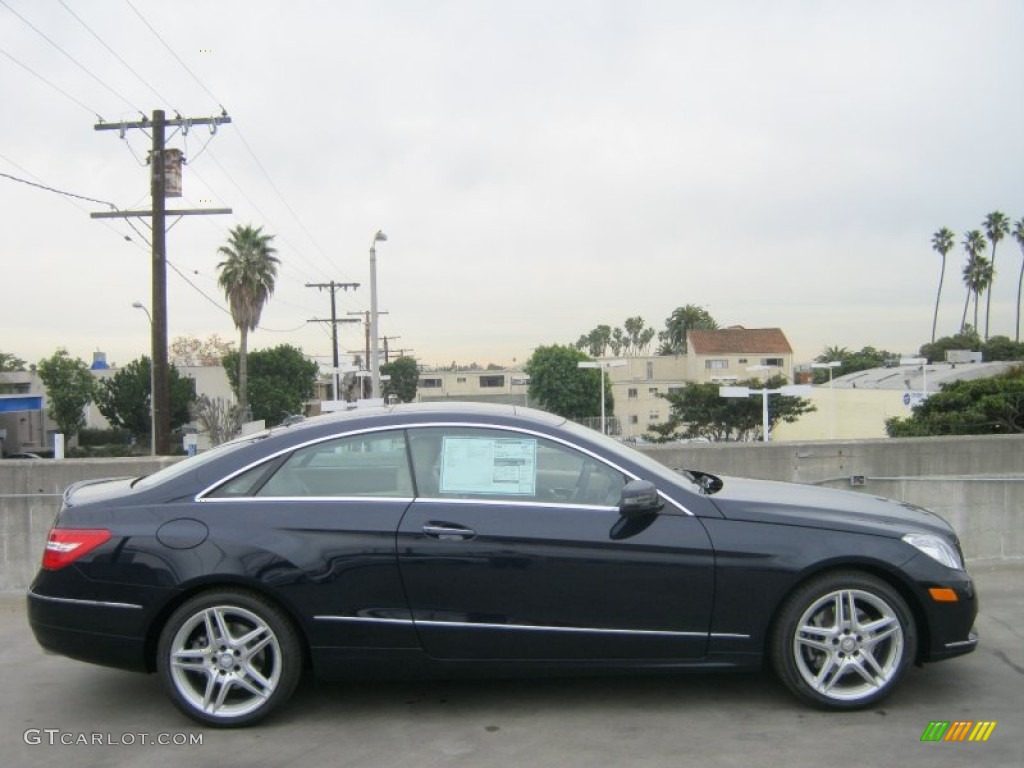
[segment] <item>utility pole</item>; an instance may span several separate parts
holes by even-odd
[[[394,336],[390,337],[384,336],[382,338],[383,343],[384,359],[384,364],[389,364],[389,339],[392,340],[402,338],[399,336]]]
[[[360,283],[338,283],[332,280],[328,283],[306,283],[305,287],[309,288],[314,287],[319,290],[330,289],[331,311],[331,320],[313,319],[307,322],[331,322],[334,376],[334,400],[340,399],[340,393],[339,352],[338,348],[337,327],[338,323],[347,322],[359,322],[353,319],[338,319],[336,312],[336,302],[335,298],[336,292],[339,288],[346,291],[350,288],[354,290],[359,287]]]
[[[177,118],[166,120],[164,110],[153,110],[151,122],[143,115],[140,121],[116,123],[98,123],[93,126],[96,131],[118,130],[123,138],[126,129],[152,130],[152,148],[150,156],[151,176],[151,211],[120,211],[92,213],[90,218],[118,218],[149,217],[151,221],[152,239],[152,306],[151,345],[153,424],[155,452],[160,455],[170,454],[170,417],[167,334],[166,247],[166,216],[230,214],[231,208],[166,210],[166,197],[165,132],[167,126],[178,127],[187,132],[192,125],[209,125],[214,132],[217,125],[232,122],[226,111],[220,116],[208,118]]]
[[[349,315],[364,315],[365,328],[365,355],[364,360],[366,361],[367,369],[372,371],[371,364],[371,333],[373,324],[371,320],[372,315],[370,310],[362,312],[348,312]],[[377,311],[377,316],[389,314],[387,311]]]

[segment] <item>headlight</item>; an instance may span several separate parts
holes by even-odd
[[[947,540],[937,535],[912,533],[903,536],[902,540],[943,565],[954,570],[964,570],[964,565],[956,548]]]

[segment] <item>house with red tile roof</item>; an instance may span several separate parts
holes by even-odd
[[[753,378],[766,378],[782,373],[788,380],[793,381],[793,350],[782,330],[778,328],[749,329],[742,326],[731,326],[727,328],[712,330],[692,330],[687,333],[688,352],[687,356],[687,380],[702,382],[719,381],[725,383],[731,381]]]

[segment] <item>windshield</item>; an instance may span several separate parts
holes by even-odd
[[[269,432],[262,432],[230,441],[166,467],[152,474],[140,478],[134,482],[132,487],[141,489],[150,488],[167,481],[182,476],[203,466],[209,462],[222,457],[266,437]]]

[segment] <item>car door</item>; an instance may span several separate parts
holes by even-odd
[[[639,520],[625,520],[616,508],[623,486],[632,478],[605,460],[559,439],[511,428],[451,426],[409,429],[409,439],[417,496],[400,523],[397,542],[399,568],[417,631],[427,653],[437,659],[624,659],[701,657],[706,652],[713,587],[713,556],[707,535],[697,519],[677,510]]]
[[[215,531],[210,540],[230,543],[241,554],[225,551],[220,557],[239,559],[250,576],[266,583],[290,602],[307,624],[309,641],[314,651],[330,648],[418,648],[395,558],[395,531],[414,494],[404,430],[376,430],[317,440],[252,467],[231,478],[206,495],[200,508],[207,524]]]

